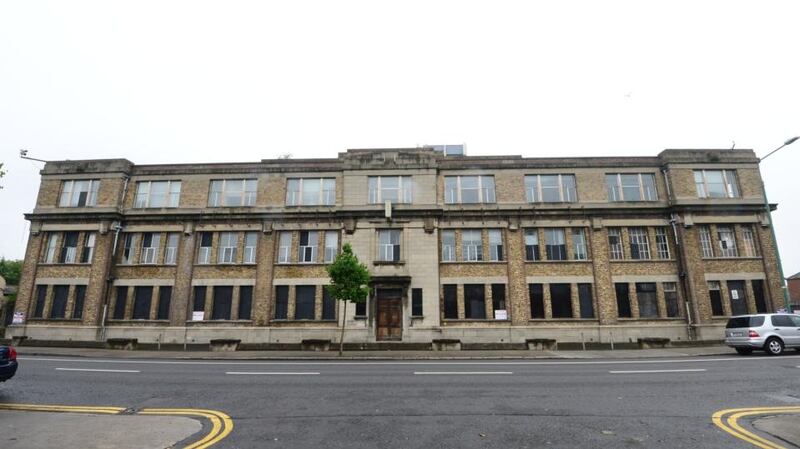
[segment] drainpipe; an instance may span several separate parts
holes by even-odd
[[[108,265],[108,274],[106,280],[105,290],[103,296],[103,308],[101,320],[100,341],[104,341],[106,337],[106,327],[108,316],[109,297],[112,291],[111,287],[115,277],[111,275],[115,265],[114,259],[116,255],[118,242],[120,233],[123,228],[121,221],[112,223],[111,229],[115,232],[114,239],[107,263]],[[124,202],[126,198],[127,190],[130,177],[125,175],[124,180],[123,188],[120,195],[117,208],[121,218],[124,211]]]

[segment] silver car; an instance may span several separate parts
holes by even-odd
[[[726,326],[725,335],[725,344],[736,349],[739,354],[750,354],[754,350],[763,350],[772,355],[781,355],[785,348],[794,348],[800,351],[800,316],[791,314],[758,314],[737,316],[730,318]]]

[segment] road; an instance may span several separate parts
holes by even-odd
[[[757,354],[746,356],[620,360],[616,359],[508,361],[294,361],[195,361],[21,357],[19,375],[0,388],[0,403],[89,405],[129,407],[173,407],[215,409],[229,414],[235,425],[234,431],[214,448],[513,448],[558,447],[614,448],[753,448],[712,425],[710,418],[716,410],[739,407],[800,405],[800,355],[773,357]]]

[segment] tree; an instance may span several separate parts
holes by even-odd
[[[330,285],[325,286],[329,295],[333,298],[343,303],[343,310],[340,336],[339,355],[342,356],[345,327],[347,316],[347,302],[356,304],[365,302],[369,292],[370,275],[366,266],[353,254],[351,245],[347,243],[343,247],[342,251],[326,269],[331,279]]]
[[[0,274],[6,281],[7,285],[18,285],[20,277],[22,266],[22,260],[7,260],[3,258],[0,261]]]

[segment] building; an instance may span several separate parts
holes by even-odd
[[[800,310],[800,273],[797,273],[787,279],[787,286],[793,312]]]
[[[294,344],[306,339],[336,339],[341,307],[325,294],[326,265],[347,242],[373,274],[372,294],[367,304],[348,308],[346,340],[367,343],[384,340],[418,343],[457,338],[465,343],[518,344],[539,337],[565,342],[634,342],[641,337],[720,340],[727,315],[771,311],[783,306],[781,282],[763,203],[757,156],[750,150],[665,150],[655,157],[530,158],[515,156],[465,156],[424,148],[351,150],[329,159],[264,160],[252,163],[139,165],[123,159],[48,162],[43,169],[36,208],[26,216],[31,225],[16,310],[25,314],[25,324],[10,326],[10,334],[35,339],[85,341],[134,337],[141,342],[202,343],[221,337],[264,346]]]

